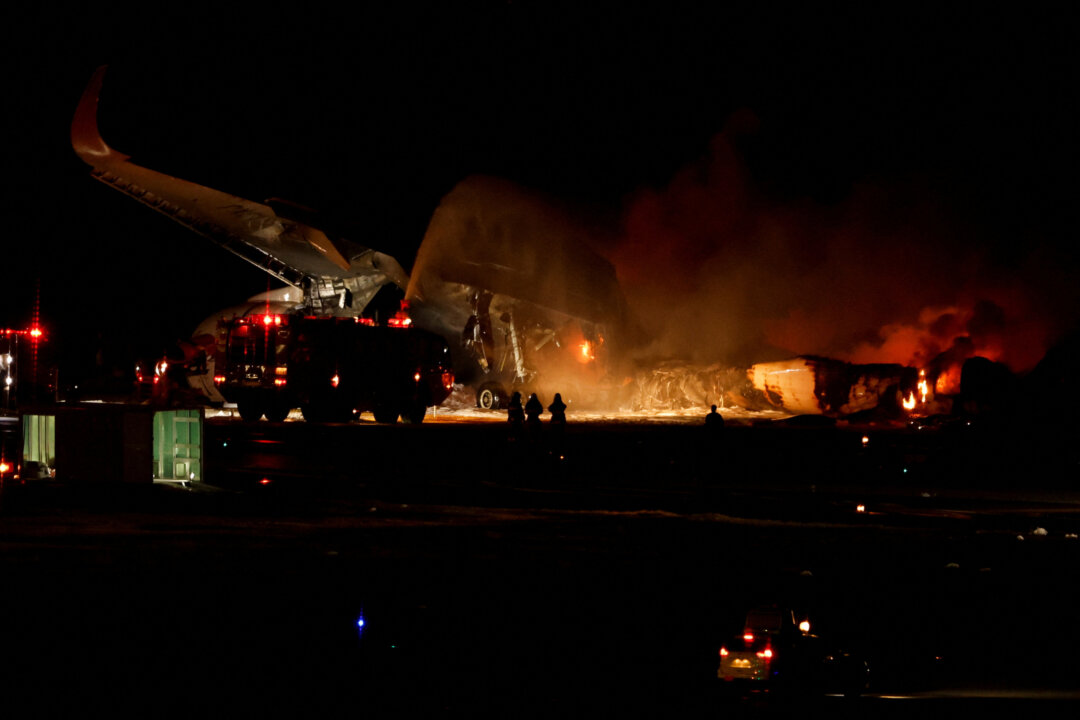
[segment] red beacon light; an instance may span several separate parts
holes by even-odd
[[[412,325],[412,321],[408,314],[408,304],[406,300],[401,300],[400,308],[387,322],[387,326],[395,328],[407,328]]]
[[[412,322],[411,318],[403,311],[399,311],[387,321],[387,326],[394,328],[407,328],[411,326]]]

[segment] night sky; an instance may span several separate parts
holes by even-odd
[[[650,8],[587,10],[548,2],[472,3],[465,9],[341,10],[284,14],[270,9],[98,12],[88,10],[15,15],[6,44],[7,220],[0,327],[24,326],[33,308],[36,280],[52,351],[71,375],[85,372],[101,346],[107,366],[159,351],[213,312],[267,288],[266,275],[93,179],[68,143],[69,123],[82,89],[97,65],[109,64],[98,117],[105,140],[139,164],[258,201],[278,196],[321,210],[357,241],[396,256],[408,271],[436,204],[461,180],[476,173],[498,176],[550,195],[613,229],[597,248],[612,260],[647,326],[669,311],[693,315],[697,332],[672,330],[666,346],[696,356],[825,351],[858,360],[857,347],[884,343],[883,326],[913,326],[926,307],[982,307],[1041,351],[1078,321],[1076,230],[1077,25],[1063,12],[1035,9],[924,12],[910,5],[838,14],[760,10]],[[740,337],[683,349],[681,340],[699,333],[713,305],[730,311],[719,324]],[[916,256],[932,266],[923,282],[911,269],[900,274],[922,287],[907,296],[885,275]],[[1005,353],[1020,370],[1032,361]]]

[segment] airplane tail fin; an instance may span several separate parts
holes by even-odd
[[[100,66],[94,73],[85,89],[72,121],[71,130],[72,147],[82,160],[93,167],[114,162],[122,162],[129,157],[114,150],[105,143],[100,134],[97,122],[97,110],[100,91],[107,66]]]

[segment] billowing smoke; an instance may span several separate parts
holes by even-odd
[[[863,182],[842,201],[778,200],[764,192],[739,150],[746,134],[754,132],[753,117],[739,115],[710,143],[706,156],[678,172],[663,189],[643,189],[626,198],[619,227],[601,227],[559,202],[505,181],[482,177],[467,178],[443,199],[429,226],[416,261],[408,294],[415,313],[434,312],[455,342],[472,324],[481,327],[474,353],[492,338],[506,338],[500,293],[556,312],[541,322],[532,322],[524,305],[516,307],[515,324],[549,379],[556,377],[563,392],[573,387],[570,376],[607,388],[616,387],[621,408],[694,407],[736,398],[750,364],[815,354],[856,363],[895,363],[929,370],[939,392],[957,392],[961,363],[975,354],[1006,363],[1015,371],[1030,370],[1076,317],[1078,302],[1069,267],[1044,246],[1003,253],[1013,260],[1003,264],[1001,245],[985,241],[977,223],[964,221],[928,189],[934,185],[917,181]],[[576,360],[568,374],[566,348],[603,348],[616,373],[583,375]],[[471,317],[482,304],[477,288],[495,293],[486,330]],[[633,343],[615,343],[599,331],[622,323],[629,316]],[[501,370],[508,354],[497,348],[485,362]],[[462,376],[467,383],[486,379]]]
[[[638,354],[644,362],[678,357],[701,363],[746,364],[804,354],[817,354],[858,362],[892,362],[921,367],[960,339],[977,353],[1006,363],[1019,372],[1032,368],[1074,313],[1076,292],[1052,255],[1041,251],[1024,252],[1024,259],[1002,268],[982,249],[978,229],[955,218],[926,191],[927,186],[913,181],[860,185],[844,201],[827,206],[807,201],[775,201],[757,189],[737,148],[743,135],[754,131],[753,117],[739,115],[712,141],[706,157],[679,172],[664,189],[640,191],[626,203],[622,242],[609,250],[631,309],[653,338]]]

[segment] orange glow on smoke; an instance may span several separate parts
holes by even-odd
[[[943,395],[954,395],[960,393],[961,366],[957,364],[949,367],[942,371],[938,376],[936,380],[934,390],[936,394]]]

